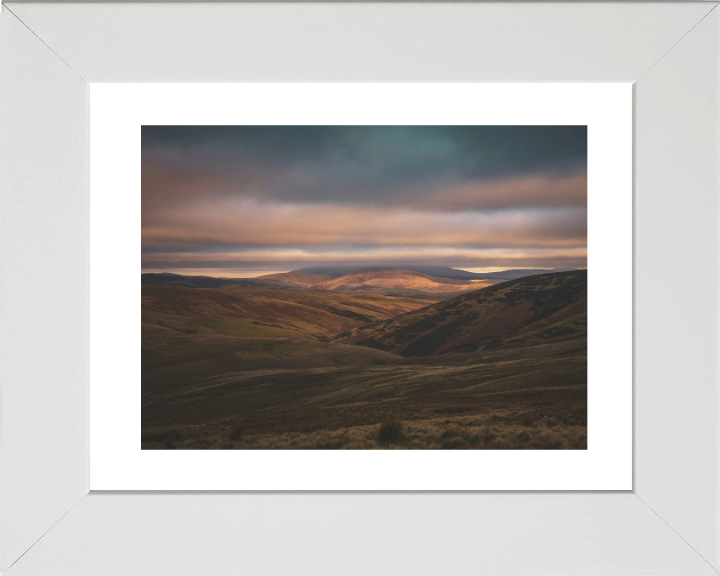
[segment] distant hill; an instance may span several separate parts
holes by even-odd
[[[471,290],[502,281],[498,279],[481,279],[461,280],[449,278],[436,277],[416,272],[388,269],[365,269],[343,275],[300,273],[296,272],[271,274],[254,278],[219,278],[204,276],[187,276],[171,273],[145,273],[141,275],[141,285],[146,286],[160,286],[189,288],[220,289],[241,286],[263,288],[302,290],[320,290],[351,294],[377,294],[386,296],[436,301],[446,299]]]
[[[509,280],[546,273],[550,273],[571,271],[578,270],[575,268],[556,268],[552,269],[512,269],[498,272],[486,273],[475,273],[473,277],[491,278],[495,278]]]
[[[395,268],[381,267],[311,267],[294,270],[291,272],[318,275],[332,275],[337,276],[369,270],[404,270],[438,277],[464,280],[477,279],[498,279],[509,280],[536,274],[574,270],[574,268],[536,269],[513,269],[504,271],[488,273],[475,273],[443,266],[407,266],[403,265]]]
[[[237,286],[300,290],[319,290],[350,294],[373,294],[438,301],[454,297],[464,293],[506,281],[547,272],[543,270],[525,269],[508,270],[503,272],[479,274],[447,267],[423,266],[399,269],[387,268],[361,268],[337,267],[309,268],[287,273],[278,273],[252,278],[220,278],[205,276],[187,276],[171,273],[146,273],[141,275],[141,284],[145,286],[166,286],[190,288],[221,289]]]
[[[440,300],[502,281],[498,279],[477,279],[465,280],[437,277],[415,271],[381,268],[367,268],[341,275],[300,273],[296,272],[276,274],[258,277],[257,281],[271,281],[294,285],[298,287],[352,294],[369,293]]]
[[[401,288],[429,292],[451,292],[476,289],[482,285],[474,282],[448,278],[436,277],[414,271],[387,269],[366,269],[353,272],[328,280],[315,286],[319,289],[341,291],[350,291],[355,290],[362,286],[371,286],[395,289]]]
[[[386,320],[366,325],[336,336],[334,341],[379,349],[407,357],[463,352],[512,346],[520,346],[560,340],[585,337],[587,333],[587,270],[543,274],[525,277],[481,289]]]
[[[171,273],[143,273],[141,276],[141,285],[170,286],[192,288],[221,288],[239,285],[261,287],[273,287],[280,288],[287,287],[281,282],[276,282],[272,280],[259,280],[252,278],[221,278],[205,276],[188,276]]]

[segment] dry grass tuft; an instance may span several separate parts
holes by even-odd
[[[382,444],[390,444],[397,441],[402,430],[402,426],[401,422],[395,419],[384,421],[380,426],[378,432],[378,441]]]
[[[240,419],[235,423],[230,432],[230,440],[235,442],[241,440],[243,436],[245,425],[244,419]]]
[[[524,426],[529,427],[533,426],[536,421],[540,419],[540,415],[537,411],[533,410],[531,411],[527,411],[519,415],[518,418]]]
[[[456,424],[450,424],[446,430],[445,430],[441,436],[442,439],[448,439],[457,438],[462,435],[462,429]]]

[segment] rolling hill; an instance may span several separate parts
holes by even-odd
[[[194,288],[227,288],[239,286],[261,288],[304,290],[320,290],[351,294],[378,294],[387,296],[413,298],[436,301],[444,300],[477,289],[526,276],[555,271],[517,269],[491,273],[474,273],[441,266],[411,266],[397,269],[381,267],[374,268],[328,267],[307,268],[285,273],[277,273],[251,278],[222,278],[203,276],[187,276],[171,273],[144,273],[141,277],[142,285]]]
[[[324,274],[325,275],[296,272],[283,273],[261,276],[253,280],[277,282],[297,287],[354,294],[363,293],[383,294],[389,296],[401,296],[440,300],[504,281],[500,279],[461,279],[435,276],[411,270],[378,268],[364,268],[340,275]]]
[[[585,337],[587,333],[587,271],[581,270],[524,277],[462,295],[386,320],[365,325],[336,336],[334,341],[375,348],[408,357],[472,351],[510,346],[527,346],[532,344]]]
[[[290,273],[280,273],[261,276],[253,279],[260,282],[263,281],[277,282],[288,286],[304,288],[314,288],[319,284],[325,282],[330,281],[338,277],[337,275],[325,275],[288,272]]]
[[[473,290],[493,282],[486,280],[473,280],[467,281],[435,277],[411,271],[401,270],[368,269],[350,273],[330,280],[325,281],[316,285],[316,289],[339,291],[355,291],[369,287],[416,290],[426,292],[455,292],[463,290]]]
[[[143,351],[143,394],[156,395],[160,390],[172,393],[185,384],[197,388],[197,392],[202,393],[204,387],[202,383],[209,378],[219,376],[236,377],[241,373],[260,374],[270,378],[277,377],[280,370],[284,373],[306,369],[348,368],[392,364],[403,359],[387,352],[363,347],[295,338],[271,337],[264,335],[257,337],[246,336],[241,338],[219,335],[196,336],[175,333],[166,335],[161,346],[144,346]],[[169,413],[170,418],[176,418],[177,414]]]
[[[216,334],[239,337],[284,337],[315,340],[328,338],[342,331],[349,330],[368,323],[389,318],[432,303],[417,299],[390,297],[372,294],[347,295],[315,290],[294,290],[236,286],[212,289],[146,285],[142,287],[142,311],[143,333],[152,336],[159,332],[207,335]]]
[[[284,367],[300,367],[358,366],[399,361],[400,357],[381,351],[339,343],[328,343],[332,335],[375,321],[388,318],[432,303],[421,300],[389,297],[378,295],[347,295],[315,290],[270,289],[245,286],[210,289],[152,285],[142,287],[142,382],[145,391],[167,384],[173,386],[191,379],[202,379],[220,373]]]
[[[405,265],[396,268],[374,267],[374,269],[385,270],[399,269],[436,277],[462,280],[487,279],[511,280],[526,276],[555,272],[575,270],[572,268],[536,269],[513,269],[502,271],[486,273],[476,273],[444,266],[422,266]],[[314,275],[328,275],[339,276],[369,269],[366,267],[337,266],[333,267],[310,267],[294,270],[290,273],[302,273]]]

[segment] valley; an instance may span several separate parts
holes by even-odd
[[[527,275],[515,279],[489,278],[446,278],[409,270],[368,269],[340,274],[284,273],[253,278],[251,283],[218,283],[217,287],[190,287],[197,277],[180,277],[142,287],[142,447],[148,449],[584,449],[587,445],[587,274],[585,270]]]

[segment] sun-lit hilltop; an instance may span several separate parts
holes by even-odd
[[[258,280],[266,279],[285,282],[319,290],[329,290],[339,292],[376,292],[381,293],[390,290],[408,290],[433,293],[455,293],[468,290],[472,290],[503,281],[499,279],[481,279],[461,280],[437,277],[408,270],[396,269],[371,268],[358,270],[338,276],[305,274],[300,273],[275,274],[257,277]]]

